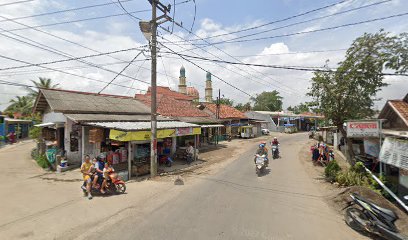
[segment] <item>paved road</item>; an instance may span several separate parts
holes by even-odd
[[[196,239],[271,239],[275,240],[286,239],[334,239],[361,239],[362,237],[347,227],[344,223],[342,217],[337,215],[324,201],[318,187],[304,170],[298,156],[299,151],[307,136],[303,134],[285,136],[281,140],[281,146],[282,158],[270,162],[269,173],[260,177],[256,176],[252,160],[254,151],[248,151],[217,174],[212,176],[197,176],[197,180],[193,184],[181,186],[184,190],[177,197],[170,200],[166,203],[156,207],[152,212],[147,214],[133,213],[116,224],[106,226],[96,234],[92,235],[91,239]]]

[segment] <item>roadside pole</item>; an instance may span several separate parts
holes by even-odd
[[[157,38],[156,34],[157,30],[156,13],[156,0],[151,1],[152,8],[152,12],[151,29],[152,33],[151,44],[151,59],[152,57],[151,66],[151,155],[150,153],[151,167],[150,171],[151,173],[151,177],[157,176],[157,121],[156,90],[157,86],[156,77],[156,69],[157,65],[156,52],[156,44]]]

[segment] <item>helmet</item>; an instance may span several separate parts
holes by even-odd
[[[260,148],[264,148],[266,146],[264,144],[260,144],[259,146]]]
[[[277,137],[274,137],[274,140],[277,140]]]

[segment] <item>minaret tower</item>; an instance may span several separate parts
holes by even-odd
[[[211,73],[209,72],[207,72],[206,75],[206,80],[205,97],[205,101],[208,102],[212,102],[213,100],[213,93],[211,77]]]
[[[180,69],[179,83],[178,87],[178,91],[181,93],[186,94],[187,92],[186,80],[185,73],[185,69],[183,65]]]

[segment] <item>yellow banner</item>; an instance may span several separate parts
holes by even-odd
[[[151,132],[149,131],[144,131],[128,132],[111,129],[110,132],[109,138],[113,140],[125,142],[130,141],[137,141],[150,140],[151,138]],[[157,138],[160,139],[171,137],[201,134],[201,128],[193,128],[192,130],[188,132],[184,131],[178,131],[178,129],[162,129],[157,131]]]

